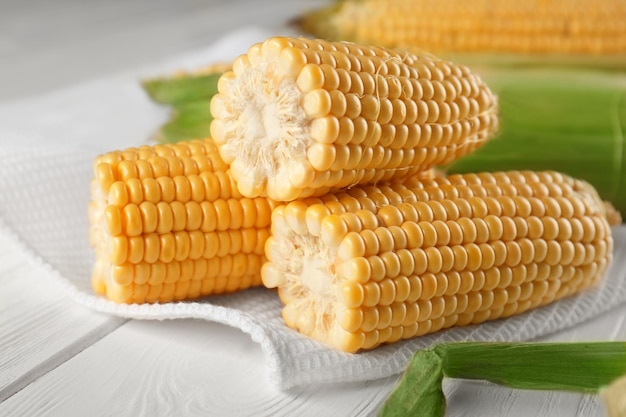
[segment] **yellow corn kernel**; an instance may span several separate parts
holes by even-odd
[[[275,200],[291,201],[297,198],[320,195],[353,185],[398,179],[448,163],[482,146],[494,133],[497,127],[497,99],[479,77],[464,67],[432,57],[372,47],[299,38],[271,38],[260,45],[260,55],[254,60],[240,58],[234,72],[225,73],[218,92],[212,99],[212,135],[224,160],[232,166],[231,172],[241,193],[249,197],[266,195]],[[257,55],[259,45],[250,48]]]
[[[263,197],[249,199],[242,197],[212,141],[208,139],[168,145],[145,146],[107,153],[96,158],[94,165],[95,176],[92,182],[92,200],[89,206],[90,242],[94,247],[97,258],[93,268],[92,281],[94,290],[119,303],[163,302],[196,298],[217,293],[230,292],[261,285],[260,270],[265,258],[263,249],[270,232],[271,209],[277,204]]]
[[[617,55],[626,53],[626,6],[623,1],[605,0],[590,2],[575,0],[529,0],[521,2],[479,0],[470,2],[460,0],[348,0],[332,6],[307,13],[298,20],[302,29],[316,37],[333,40],[345,40],[394,48],[416,47],[435,53],[479,52],[553,54],[572,54]]]
[[[282,313],[286,324],[335,348],[352,352],[372,348],[386,342],[414,337],[449,327],[477,323],[517,314],[583,290],[602,277],[611,260],[612,238],[603,203],[590,185],[554,172],[512,172],[425,177],[385,186],[363,186],[320,198],[309,198],[277,207],[272,218],[272,235],[267,242],[267,261],[262,270],[264,286],[278,288],[285,306]]]

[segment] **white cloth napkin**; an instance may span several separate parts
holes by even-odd
[[[143,143],[166,118],[167,111],[149,101],[137,83],[140,77],[165,73],[176,68],[229,59],[246,50],[249,45],[270,35],[266,30],[252,28],[230,34],[207,49],[143,70],[81,85],[43,97],[0,104],[0,231],[9,235],[36,262],[46,267],[49,273],[41,279],[53,279],[67,291],[68,303],[75,302],[96,310],[118,316],[141,319],[172,319],[199,318],[227,324],[248,333],[262,347],[272,382],[282,389],[304,384],[375,379],[401,373],[415,350],[443,341],[520,341],[540,337],[577,324],[626,302],[626,225],[615,228],[615,259],[605,279],[595,288],[584,293],[516,317],[475,326],[454,329],[356,354],[348,354],[332,350],[295,332],[284,325],[280,316],[281,303],[273,290],[258,288],[231,295],[209,297],[201,301],[154,305],[118,305],[93,294],[90,284],[90,273],[94,256],[88,243],[87,228],[87,209],[92,160],[99,153]]]

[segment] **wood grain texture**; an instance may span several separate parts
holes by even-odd
[[[370,382],[313,386],[282,392],[269,385],[261,351],[245,334],[222,325],[195,320],[161,321],[130,321],[36,381],[0,405],[0,415],[17,416],[79,415],[100,416],[116,415],[185,416],[373,416],[395,382],[394,378]],[[569,393],[513,390],[478,381],[446,380],[445,390],[448,401],[448,417],[489,416],[497,417],[552,416],[599,417],[604,415],[604,407],[595,396]],[[541,340],[569,341],[574,340],[622,340],[626,338],[625,312],[618,308],[578,327]]]
[[[376,409],[384,397],[391,380],[353,384],[309,387],[281,393],[269,385],[260,347],[252,342],[247,335],[218,324],[194,320],[163,321],[131,321],[32,384],[0,405],[0,415],[31,416],[57,415],[94,416],[124,415],[131,416],[301,416],[305,417],[367,415]]]
[[[64,294],[58,286],[45,276],[45,272],[26,262],[26,258],[5,237],[0,237],[0,401],[9,397],[40,376],[51,370],[123,323],[123,320],[96,313],[75,304]]]

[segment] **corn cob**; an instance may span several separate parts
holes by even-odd
[[[208,139],[168,145],[145,146],[107,153],[96,158],[92,183],[92,200],[89,207],[90,240],[95,249],[96,259],[92,276],[93,289],[118,303],[166,302],[236,291],[261,284],[260,269],[264,261],[264,244],[270,232],[269,223],[274,202],[265,198],[242,198],[228,172],[228,167],[221,159],[213,142]]]
[[[301,197],[316,196],[354,185],[399,179],[457,159],[482,146],[497,128],[497,100],[480,78],[466,67],[431,57],[341,42],[332,43],[321,40],[276,37],[255,45],[233,62],[233,71],[223,73],[218,83],[218,93],[211,100],[211,135],[218,145],[221,156],[229,164],[241,194],[250,197],[266,195],[275,200],[288,201]]]
[[[518,314],[583,290],[601,278],[611,260],[613,242],[604,204],[589,184],[555,172],[511,171],[507,172],[458,175],[384,186],[355,187],[344,192],[289,203],[275,208],[272,215],[272,235],[266,243],[267,262],[262,269],[263,284],[277,289],[284,306],[282,315],[287,325],[340,350],[354,352],[452,327],[478,323]]]
[[[345,40],[388,47],[415,47],[435,53],[476,52],[495,52],[502,53],[623,55],[626,51],[626,3],[622,0],[530,0],[522,1],[492,0],[480,0],[468,2],[463,0],[344,0],[329,7],[309,12],[296,21],[301,29],[315,36],[333,40]]]

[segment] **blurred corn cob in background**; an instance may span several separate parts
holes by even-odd
[[[506,0],[341,0],[328,7],[310,12],[300,17],[296,23],[302,29],[316,37],[333,40],[346,40],[361,43],[396,48],[417,48],[437,54],[480,52],[547,54],[626,54],[626,3],[622,0],[526,0],[522,1]]]
[[[500,108],[500,130],[497,139],[448,167],[450,173],[456,173],[513,169],[557,170],[588,181],[626,217],[626,146],[624,142],[626,119],[626,0],[586,0],[483,0],[468,2],[461,0],[343,0],[329,7],[304,14],[295,23],[308,34],[333,40],[343,39],[408,50],[429,51],[468,65],[482,77],[498,97]]]

